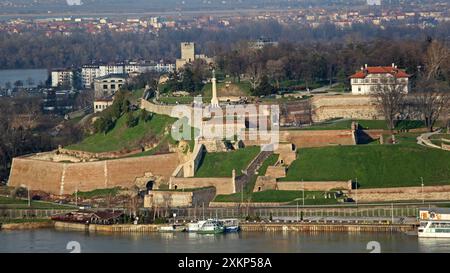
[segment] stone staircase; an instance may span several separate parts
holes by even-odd
[[[265,160],[272,154],[273,154],[273,151],[263,151],[259,153],[243,172],[243,174],[237,177],[236,178],[236,184],[239,185],[243,185],[245,186],[256,173],[256,172],[260,167]],[[242,189],[236,189],[239,191]]]

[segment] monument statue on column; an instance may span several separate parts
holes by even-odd
[[[212,77],[211,81],[212,85],[212,92],[211,107],[214,108],[218,108],[219,106],[219,102],[217,96],[217,88],[216,84],[215,69],[213,69],[212,72]]]

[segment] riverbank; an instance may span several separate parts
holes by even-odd
[[[34,229],[53,228],[54,226],[54,222],[50,221],[41,221],[39,222],[29,222],[9,223],[0,223],[0,230],[29,230]]]
[[[373,223],[317,223],[307,223],[303,222],[293,223],[292,222],[286,223],[270,223],[259,222],[255,223],[241,223],[240,226],[242,232],[282,232],[286,231],[301,232],[384,232],[412,232],[416,230],[416,224],[405,224]],[[54,227],[58,230],[66,230],[107,233],[140,233],[157,232],[160,227],[165,224],[159,225],[154,224],[140,225],[123,224],[117,225],[106,225],[86,224],[62,222],[55,222]]]
[[[414,232],[417,228],[417,223],[399,224],[392,224],[388,222],[384,222],[376,221],[372,222],[368,221],[362,222],[339,222],[335,221],[313,222],[298,222],[289,221],[285,222],[244,222],[240,224],[241,231],[246,232],[283,232],[287,231],[300,232],[388,232]],[[157,232],[160,227],[168,224],[142,224],[138,225],[128,224],[104,225],[77,223],[54,221],[43,219],[40,221],[33,220],[20,222],[0,223],[0,230],[25,230],[49,228],[68,231],[80,231],[92,233],[148,233]]]

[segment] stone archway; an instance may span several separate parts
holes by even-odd
[[[141,177],[137,177],[134,182],[136,187],[141,191],[146,191],[156,189],[159,181],[158,177],[154,176],[152,173],[148,172],[143,176]]]
[[[146,185],[146,191],[148,192],[152,190],[153,190],[153,189],[155,182],[154,180],[149,180]]]

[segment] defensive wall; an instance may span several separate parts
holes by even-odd
[[[210,202],[214,199],[216,195],[216,191],[214,187],[210,187],[191,191],[151,191],[145,196],[144,201],[144,208],[159,207],[193,207],[208,206]]]
[[[276,181],[276,178],[269,176],[259,176],[255,184],[254,192],[260,191],[271,190],[301,191],[303,190],[308,191],[327,191],[340,189],[341,190],[350,191],[352,186],[351,181],[309,181],[305,182],[299,181],[284,181],[280,182]]]
[[[125,187],[132,187],[135,183],[136,179],[150,173],[161,182],[168,183],[171,175],[179,163],[178,155],[174,153],[169,154],[117,159],[92,162],[74,163],[68,163],[47,161],[23,157],[13,159],[9,181],[9,185],[14,187],[25,186],[33,190],[40,190],[54,194],[72,194],[77,188],[81,191],[89,191],[100,188]]]
[[[169,188],[172,189],[187,189],[209,187],[214,187],[216,190],[216,194],[231,194],[236,192],[235,177],[202,178],[198,177],[192,177],[188,178],[180,177],[170,177]]]
[[[432,186],[418,187],[402,187],[382,188],[360,189],[351,191],[348,196],[359,202],[382,202],[388,200],[392,201],[413,200],[422,200],[422,198],[425,200],[450,200],[450,186],[446,186]]]

